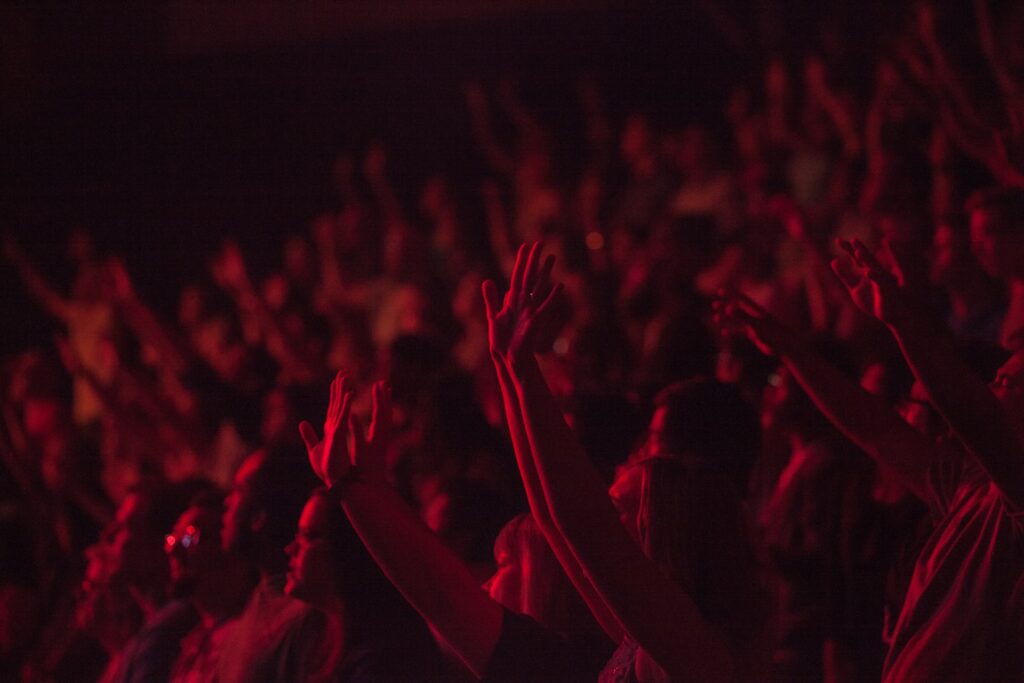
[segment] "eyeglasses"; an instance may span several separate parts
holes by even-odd
[[[165,540],[164,549],[166,553],[172,553],[179,550],[184,551],[199,543],[200,539],[200,532],[194,525],[188,525],[185,529],[183,534],[178,536],[171,534],[165,536]]]

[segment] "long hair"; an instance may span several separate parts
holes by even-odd
[[[700,378],[673,385],[661,393],[655,403],[662,412],[659,437],[649,440],[650,448],[630,466],[644,468],[637,524],[645,554],[692,597],[705,618],[724,632],[735,646],[749,645],[760,635],[768,612],[767,593],[762,589],[742,494],[747,466],[758,450],[759,436],[756,416],[733,387]]]
[[[735,645],[749,644],[760,635],[768,605],[767,595],[758,582],[759,574],[743,505],[729,474],[709,464],[669,457],[654,457],[636,465],[644,469],[638,518],[638,527],[645,554],[692,597],[704,618],[721,629]]]

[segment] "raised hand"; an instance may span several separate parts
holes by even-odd
[[[782,353],[797,342],[796,337],[770,314],[748,297],[739,293],[720,293],[712,304],[714,324],[727,334],[737,334],[745,336],[763,353],[770,355]]]
[[[113,297],[118,301],[131,301],[135,299],[135,292],[133,284],[125,266],[122,260],[116,257],[109,259],[106,263],[106,269],[110,284]]]
[[[848,258],[838,257],[832,260],[831,266],[854,302],[861,310],[887,324],[896,323],[906,314],[907,310],[896,278],[880,264],[870,250],[858,240],[853,241],[839,240],[838,244],[847,253]]]
[[[387,484],[387,448],[391,427],[391,389],[384,381],[377,381],[372,387],[372,413],[369,431],[365,432],[361,421],[354,413],[350,419],[354,440],[351,463],[358,468],[361,480],[368,483]]]
[[[237,243],[231,240],[225,240],[219,254],[212,259],[210,269],[213,279],[221,286],[228,289],[248,289],[250,286],[243,255]]]
[[[306,446],[311,466],[317,476],[327,487],[332,487],[341,481],[349,471],[352,465],[348,444],[349,419],[352,395],[347,376],[340,371],[332,382],[330,389],[330,401],[324,425],[324,440],[320,440],[314,427],[307,421],[301,422],[299,426],[300,434]]]
[[[521,360],[536,351],[538,339],[553,308],[553,303],[561,291],[561,284],[552,284],[551,271],[554,264],[554,256],[549,256],[542,261],[543,244],[537,241],[528,249],[525,244],[520,247],[513,270],[509,290],[502,301],[494,282],[490,280],[484,282],[482,287],[488,322],[490,347],[492,353],[511,362]]]

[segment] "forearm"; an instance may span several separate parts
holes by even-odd
[[[523,420],[535,458],[536,469],[555,523],[595,590],[621,627],[675,680],[729,680],[733,661],[725,642],[703,618],[692,599],[645,556],[623,527],[604,490],[603,483],[572,434],[546,384],[534,358],[530,357],[510,368],[517,390]]]
[[[866,391],[852,379],[807,347],[799,344],[780,351],[780,358],[814,404],[834,426],[878,462],[892,468],[909,488],[920,496],[925,495],[925,476],[928,466],[927,454],[932,447],[931,443],[907,424],[885,400]]]
[[[515,388],[504,361],[500,358],[492,357],[499,383],[511,439],[531,513],[556,558],[598,622],[607,635],[616,643],[620,642],[624,634],[622,627],[591,584],[552,518],[536,468],[532,451],[523,421]]]
[[[612,520],[618,525],[618,518],[604,489],[604,483],[586,456],[568,425],[543,376],[536,360],[531,353],[527,356],[509,365],[510,374],[538,480],[542,487],[549,512],[559,527],[586,525],[597,517],[599,521]]]
[[[410,603],[452,647],[471,671],[479,677],[485,669],[500,636],[503,609],[484,592],[463,562],[433,534],[391,488],[357,481],[350,484],[344,494],[342,507],[365,546],[388,578]]]

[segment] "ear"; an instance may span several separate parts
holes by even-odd
[[[267,513],[264,509],[254,513],[250,520],[250,530],[254,533],[259,533],[264,529],[267,523]]]

